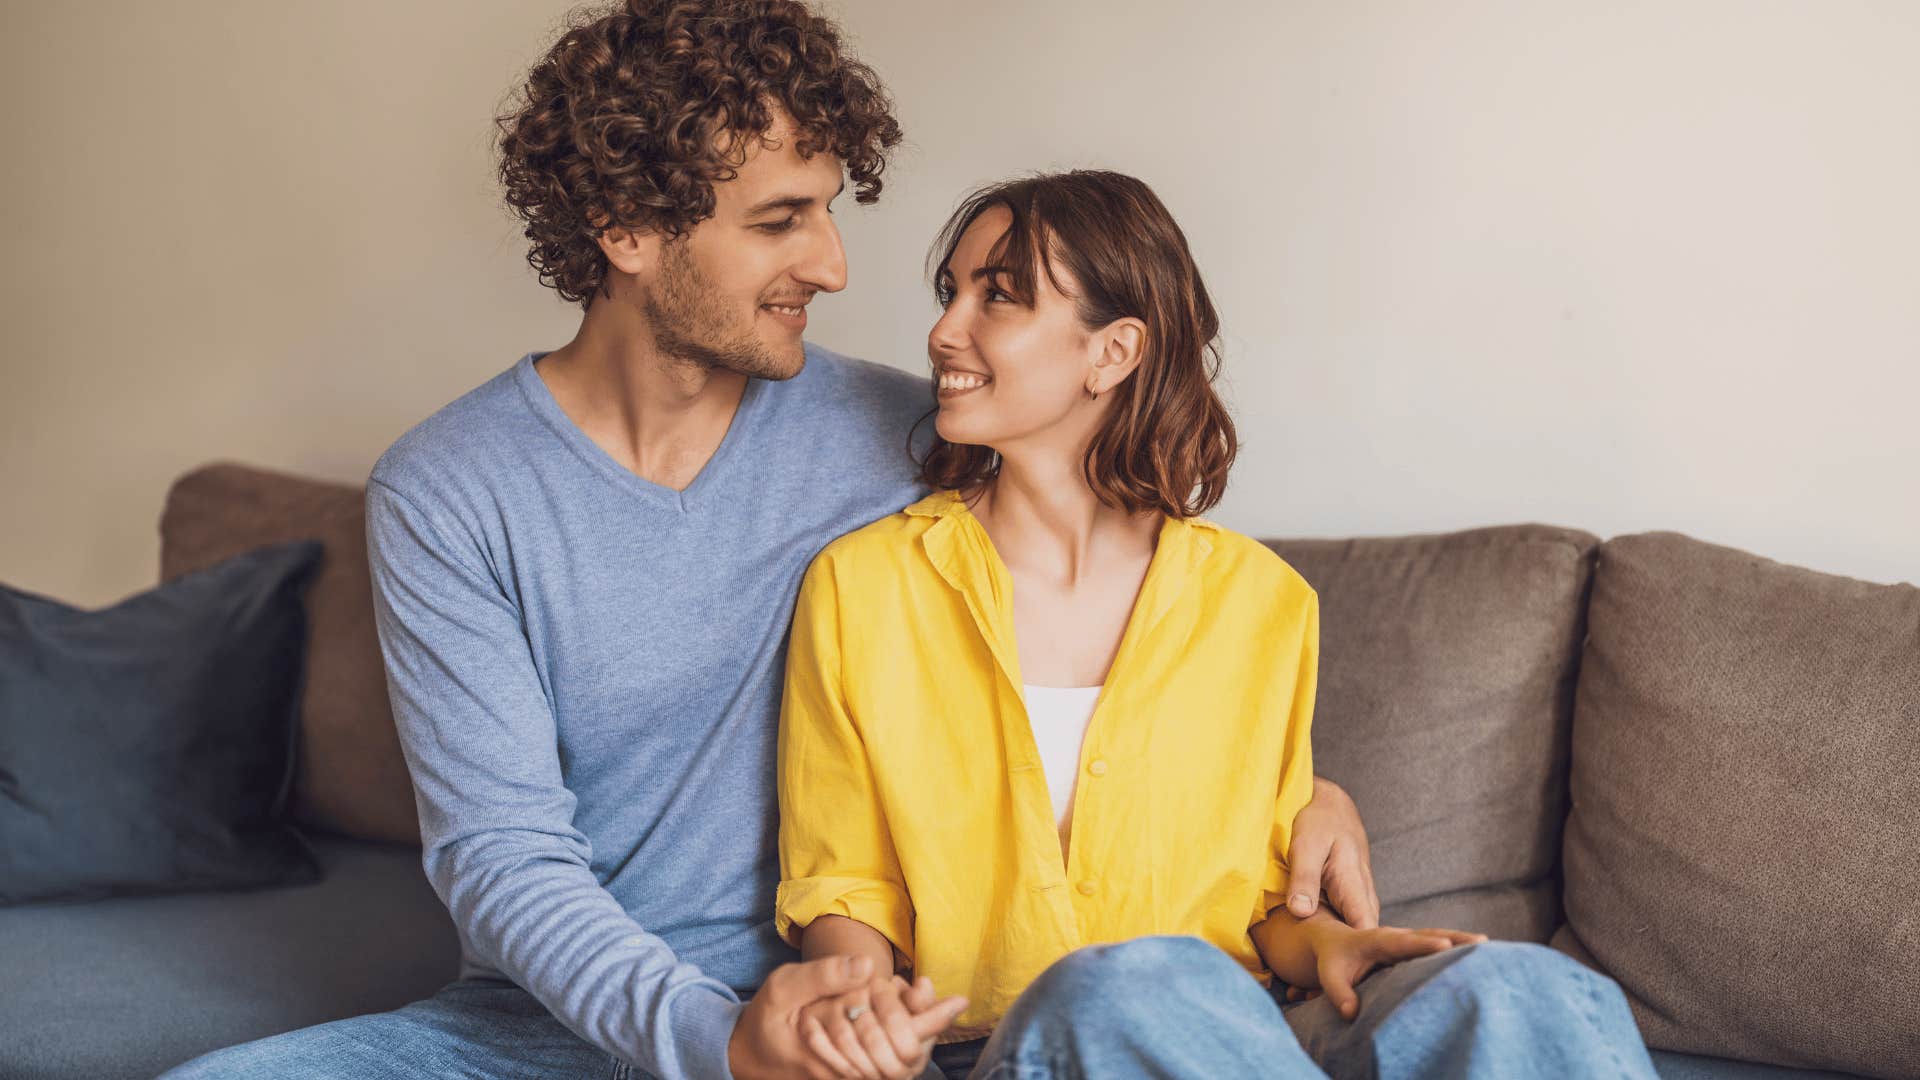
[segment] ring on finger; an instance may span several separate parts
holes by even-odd
[[[849,1007],[846,1011],[846,1017],[849,1022],[855,1022],[869,1011],[868,1005],[864,1003],[860,1003]]]

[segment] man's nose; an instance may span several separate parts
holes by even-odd
[[[796,269],[795,275],[800,281],[822,292],[838,292],[845,288],[847,281],[847,270],[844,249],[838,228],[829,215],[815,242],[810,246],[809,259]]]

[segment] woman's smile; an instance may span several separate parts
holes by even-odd
[[[955,397],[971,392],[991,383],[991,377],[979,373],[946,368],[940,373],[938,381],[938,396],[943,399]]]

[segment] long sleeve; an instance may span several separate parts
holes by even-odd
[[[731,988],[681,961],[667,944],[635,922],[594,877],[588,840],[572,825],[576,798],[563,783],[554,716],[517,609],[490,571],[482,546],[449,515],[433,516],[383,482],[368,483],[367,533],[377,625],[398,732],[416,790],[427,877],[448,908],[468,951],[526,989],[577,1035],[664,1080],[727,1078],[727,1043],[742,1006]]]
[[[1311,748],[1311,724],[1316,698],[1319,649],[1319,606],[1317,594],[1309,590],[1298,654],[1293,665],[1277,660],[1275,664],[1277,688],[1291,691],[1284,699],[1287,725],[1279,788],[1274,805],[1269,861],[1262,884],[1262,898],[1251,920],[1256,923],[1285,902],[1289,871],[1288,861],[1294,817],[1311,801],[1313,792],[1313,766]]]
[[[913,957],[912,911],[865,747],[848,709],[842,687],[838,597],[830,557],[822,556],[808,569],[799,594],[789,643],[778,750],[779,847],[782,875],[776,901],[776,930],[791,943],[797,942],[797,931],[825,913],[856,919],[880,932],[911,961]]]

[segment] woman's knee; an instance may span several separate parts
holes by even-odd
[[[1547,946],[1528,942],[1504,941],[1490,941],[1456,948],[1462,953],[1447,969],[1456,976],[1473,981],[1492,979],[1535,985],[1563,982],[1587,982],[1597,975],[1569,956]]]
[[[1117,943],[1087,946],[1066,955],[1049,967],[1035,983],[1047,992],[1077,996],[1166,984],[1170,980],[1231,974],[1245,980],[1247,974],[1226,953],[1197,937],[1165,935],[1144,937]]]
[[[1083,947],[1054,962],[1023,993],[1013,1009],[1023,1022],[1056,1021],[1072,1025],[1125,1023],[1133,1012],[1163,1010],[1171,987],[1183,998],[1213,987],[1224,997],[1238,990],[1265,994],[1243,968],[1222,950],[1193,936],[1152,936],[1124,942]]]

